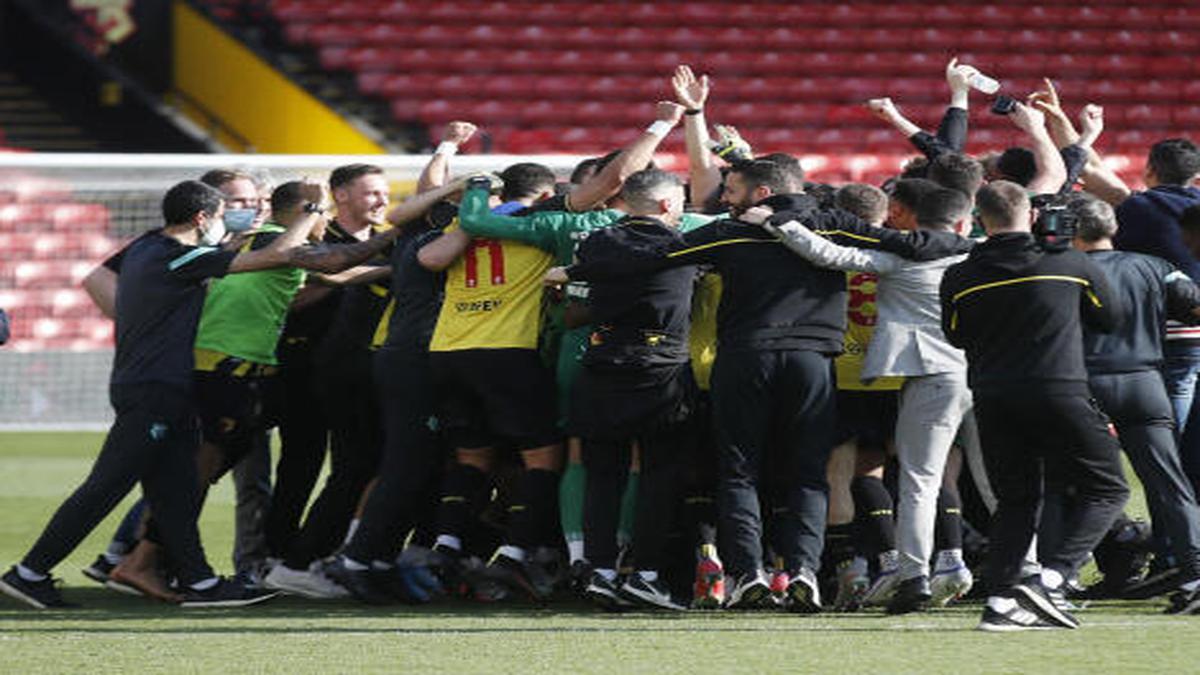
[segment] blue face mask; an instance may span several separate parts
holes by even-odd
[[[257,209],[246,208],[242,209],[226,209],[224,216],[224,220],[226,229],[231,232],[242,232],[250,229],[258,213]]]

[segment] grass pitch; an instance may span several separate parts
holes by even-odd
[[[876,612],[816,615],[710,613],[605,615],[580,604],[555,605],[551,610],[518,605],[488,606],[446,603],[425,607],[365,608],[351,602],[320,603],[287,598],[243,610],[184,610],[117,595],[98,587],[78,573],[103,548],[128,500],[55,572],[65,580],[67,597],[85,605],[78,610],[37,612],[0,597],[0,668],[7,673],[62,672],[393,672],[413,669],[424,672],[883,672],[891,673],[986,672],[1197,672],[1200,668],[1200,617],[1163,617],[1160,602],[1100,603],[1079,613],[1084,625],[1079,631],[993,635],[973,631],[980,609],[970,606],[893,619]],[[0,434],[0,564],[7,568],[29,546],[60,501],[85,476],[101,440],[100,434]],[[227,573],[232,539],[233,493],[227,481],[212,492],[200,524],[210,561]]]

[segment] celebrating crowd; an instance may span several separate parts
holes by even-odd
[[[918,612],[975,598],[983,602],[981,630],[1073,629],[1080,597],[1166,597],[1171,614],[1200,612],[1200,413],[1192,410],[1200,354],[1200,192],[1200,150],[1186,139],[1163,139],[1148,150],[1144,191],[1132,192],[1092,147],[1104,128],[1103,109],[1083,105],[1076,126],[1050,81],[1025,97],[994,95],[988,105],[1023,133],[1023,145],[980,158],[964,154],[972,88],[995,91],[973,67],[952,60],[945,69],[951,100],[935,133],[923,131],[886,97],[866,105],[921,152],[884,185],[812,183],[795,156],[757,155],[736,130],[721,126],[711,139],[704,113],[711,83],[680,65],[647,130],[622,149],[581,163],[564,184],[545,166],[525,162],[452,180],[451,159],[476,126],[453,121],[419,179],[415,195],[393,207],[384,170],[364,163],[337,167],[326,184],[297,180],[276,185],[237,170],[217,170],[170,188],[162,200],[164,225],[137,238],[90,273],[84,287],[117,327],[110,395],[117,418],[87,478],[61,505],[27,554],[0,578],[0,591],[35,608],[69,607],[50,574],[139,482],[143,495],[84,575],[115,590],[188,607],[249,606],[282,593],[376,604],[437,602],[446,597],[543,603],[579,594],[602,608]],[[196,524],[208,487],[230,472],[238,493],[234,577],[218,577],[207,561]],[[682,124],[687,146],[687,180],[653,166],[662,138]],[[1127,517],[1122,448],[1145,488],[1151,524]],[[1079,571],[1092,559],[1104,578],[1084,588]],[[269,434],[278,428],[281,452],[272,473]],[[329,478],[308,505],[328,454]]]

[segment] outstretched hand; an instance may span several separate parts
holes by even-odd
[[[443,134],[442,141],[461,145],[467,142],[473,135],[477,129],[476,125],[472,123],[464,121],[452,121],[447,126]]]
[[[773,209],[766,206],[755,206],[747,210],[738,217],[738,220],[747,223],[761,226],[774,215]]]
[[[970,88],[970,78],[979,72],[975,67],[963,64],[963,65],[958,64],[957,57],[953,57],[948,63],[945,72],[946,79],[951,91],[966,93]]]
[[[550,268],[543,277],[543,285],[547,286],[556,287],[564,285],[571,281],[567,274],[565,267],[560,266]]]
[[[672,84],[676,97],[677,102],[688,109],[696,110],[704,108],[710,89],[709,79],[707,74],[697,78],[688,65],[680,65],[676,69],[672,79]]]

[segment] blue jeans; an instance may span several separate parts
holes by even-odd
[[[1185,472],[1195,487],[1200,485],[1200,407],[1193,407],[1198,376],[1200,376],[1200,345],[1172,343],[1167,341],[1164,348],[1165,359],[1163,367],[1164,379],[1175,415],[1180,456]]]

